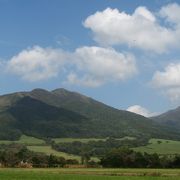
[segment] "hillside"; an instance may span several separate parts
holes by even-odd
[[[160,115],[155,117],[152,117],[153,120],[162,124],[167,125],[174,128],[175,129],[180,130],[180,107],[177,108],[172,110],[171,110]]]
[[[167,126],[161,125],[147,118],[130,112],[119,110],[106,105],[93,99],[80,94],[63,89],[57,89],[52,92],[41,89],[36,89],[30,92],[21,92],[0,96],[0,139],[18,139],[23,134],[38,137],[49,137],[53,138],[64,137],[106,137],[110,136],[119,137],[129,136],[136,137],[143,137],[175,139],[180,139],[180,134]]]

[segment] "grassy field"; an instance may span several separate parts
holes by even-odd
[[[149,169],[67,169],[62,168],[56,169],[49,169],[44,168],[40,169],[0,169],[0,179],[3,180],[27,180],[25,179],[34,180],[57,180],[55,179],[62,180],[114,180],[179,180],[180,178],[180,170],[171,170]]]
[[[32,151],[37,152],[44,153],[48,155],[52,154],[59,157],[64,157],[66,159],[75,159],[79,161],[79,162],[81,161],[81,157],[76,155],[69,154],[62,152],[57,151],[51,148],[51,146],[27,146],[28,149]],[[97,162],[98,160],[99,162],[99,159],[95,157],[91,157],[91,160],[93,160]]]
[[[69,143],[77,141],[79,141],[83,143],[88,143],[90,141],[104,141],[108,139],[106,138],[54,138],[53,140],[57,143]],[[131,137],[125,136],[127,137],[119,138],[118,139],[118,140],[122,140],[126,139],[133,140],[134,138],[135,137]]]
[[[150,143],[146,146],[145,146],[134,148],[135,151],[145,152],[150,153],[167,154],[180,154],[180,141],[176,141],[160,139],[150,139],[149,142]]]
[[[9,144],[16,143],[28,145],[40,145],[45,144],[45,141],[44,140],[29,136],[23,135],[22,135],[20,139],[18,141],[14,141],[0,140],[0,144]]]
[[[27,146],[28,149],[32,151],[37,152],[44,153],[48,155],[52,154],[56,156],[63,157],[67,159],[75,159],[79,161],[80,161],[81,157],[79,156],[71,155],[63,152],[59,152],[52,149],[51,146]]]

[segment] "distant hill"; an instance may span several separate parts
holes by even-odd
[[[65,89],[58,89],[51,91],[40,89],[36,89],[30,92],[21,92],[0,96],[0,139],[18,139],[22,133],[23,134],[38,137],[53,137],[51,138],[60,137],[107,137],[111,136],[116,137],[130,136],[139,137],[163,138],[174,139],[180,139],[180,133],[172,128],[157,123],[147,118],[127,111],[119,110],[106,105],[91,98],[85,96],[78,93],[69,91]]]
[[[155,117],[152,117],[152,119],[164,125],[167,125],[175,129],[180,130],[180,107],[177,107],[177,108],[166,112],[162,114]]]

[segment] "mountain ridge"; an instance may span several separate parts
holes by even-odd
[[[175,129],[180,130],[180,106],[176,107],[178,108],[172,109],[170,110],[157,116],[153,117],[150,118],[154,120],[154,121],[164,125],[167,125],[174,128]]]
[[[10,137],[11,132],[15,134],[13,138],[18,138],[22,133],[39,137],[107,137],[111,136],[115,137],[132,136],[139,137],[143,136],[150,137],[178,139],[180,138],[180,134],[167,126],[159,124],[148,118],[123,110],[119,110],[81,94],[76,92],[72,92],[62,88],[61,88],[50,91],[38,88],[31,91],[14,93],[0,96],[0,131],[0,140],[6,136],[6,129],[10,129],[6,139]]]

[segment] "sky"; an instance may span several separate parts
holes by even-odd
[[[21,0],[0,0],[0,95],[20,91],[29,91],[35,88],[43,88],[49,90],[60,88],[65,88],[72,91],[76,91],[119,109],[126,109],[133,112],[139,113],[145,116],[153,116],[176,107],[180,105],[180,14],[180,0],[153,0],[149,1],[145,0],[85,0],[33,0],[29,1]]]

